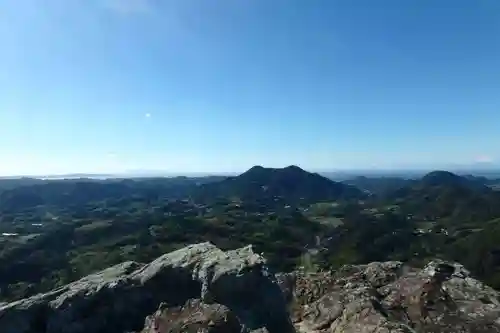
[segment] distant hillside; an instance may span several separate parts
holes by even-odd
[[[90,179],[43,180],[30,178],[8,179],[0,179],[0,213],[8,213],[44,205],[64,208],[84,205],[90,202],[98,202],[104,200],[111,200],[128,202],[140,198],[153,200],[158,198],[171,199],[184,198],[188,196],[201,185],[222,180],[227,178],[220,176],[210,176],[206,177],[139,178],[127,179],[108,179],[104,180]]]
[[[451,172],[447,171],[434,171],[427,174],[419,181],[422,186],[441,186],[464,187],[471,188],[479,190],[486,190],[486,188],[484,180],[480,178],[473,178],[465,176],[460,176]]]
[[[359,176],[354,178],[342,181],[342,183],[354,186],[360,189],[367,191],[372,194],[384,196],[399,189],[412,184],[416,181],[414,180],[397,177],[371,177]]]
[[[500,190],[500,179],[498,178],[489,178],[482,176],[467,175],[463,177],[465,177],[470,180],[481,184],[486,185],[495,190]]]
[[[238,197],[244,199],[263,199],[277,197],[283,197],[287,202],[310,201],[316,202],[326,200],[353,199],[363,198],[365,195],[361,190],[353,186],[333,181],[316,173],[310,173],[296,166],[290,166],[283,168],[265,168],[261,166],[255,166],[238,176],[228,178],[220,182],[208,184],[202,187],[202,195],[206,196],[223,197]]]
[[[409,186],[406,186],[392,193],[391,198],[401,203],[401,206],[407,211],[417,215],[427,216],[432,218],[447,217],[460,217],[461,220],[468,219],[489,219],[500,214],[500,193],[494,191],[489,187],[474,179],[473,180],[445,171],[434,171],[429,173],[414,183]]]
[[[17,187],[24,186],[28,186],[47,183],[46,182],[46,181],[41,179],[25,177],[20,177],[14,178],[15,177],[10,178],[4,177],[0,179],[0,191],[13,189]]]

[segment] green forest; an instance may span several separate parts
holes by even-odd
[[[276,169],[256,167],[237,177],[153,178],[93,180],[89,179],[46,180],[30,179],[0,179],[0,301],[10,301],[46,291],[78,279],[90,273],[124,261],[148,262],[165,253],[192,243],[209,241],[226,250],[251,244],[268,259],[270,267],[276,271],[289,271],[302,267],[313,270],[336,269],[342,265],[375,261],[396,260],[422,265],[433,257],[459,261],[476,276],[495,288],[500,289],[500,193],[489,183],[481,179],[463,177],[444,171],[432,172],[419,179],[366,178],[337,182],[295,167]]]

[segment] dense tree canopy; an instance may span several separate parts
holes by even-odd
[[[500,289],[500,195],[477,178],[471,179],[443,172],[432,173],[420,180],[404,180],[386,179],[390,184],[383,185],[383,178],[369,183],[385,188],[380,195],[365,196],[362,190],[334,182],[296,167],[273,169],[257,167],[238,177],[128,179],[96,180],[87,179],[50,181],[30,179],[0,180],[0,301],[14,299],[50,289],[111,265],[128,260],[144,262],[190,243],[209,241],[224,249],[252,244],[267,257],[272,269],[287,271],[301,265],[316,269],[335,268],[348,263],[362,263],[392,259],[421,263],[430,258],[442,257],[460,261],[476,275],[495,287]]]

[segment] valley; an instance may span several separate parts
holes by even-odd
[[[377,192],[372,179],[356,179],[357,187],[347,182],[336,182],[293,166],[281,169],[255,167],[237,177],[171,178],[34,180],[30,179],[8,180],[0,194],[0,299],[10,301],[46,291],[112,265],[129,260],[144,262],[192,243],[208,241],[225,250],[252,244],[268,258],[270,267],[276,271],[291,271],[304,264],[304,255],[308,256],[308,270],[334,269],[346,264],[361,264],[373,261],[400,260],[417,266],[432,258],[459,260],[476,275],[495,287],[500,288],[499,253],[496,237],[500,234],[500,194],[484,184],[446,172],[433,172],[419,179],[410,180],[381,178],[375,181],[381,190]],[[370,189],[363,188],[363,180]]]

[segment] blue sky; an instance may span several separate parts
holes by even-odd
[[[256,164],[276,167],[296,164],[311,170],[429,167],[500,161],[500,0],[230,0],[5,0],[0,2],[0,175],[81,172],[118,172],[141,169],[187,172],[242,171]]]

